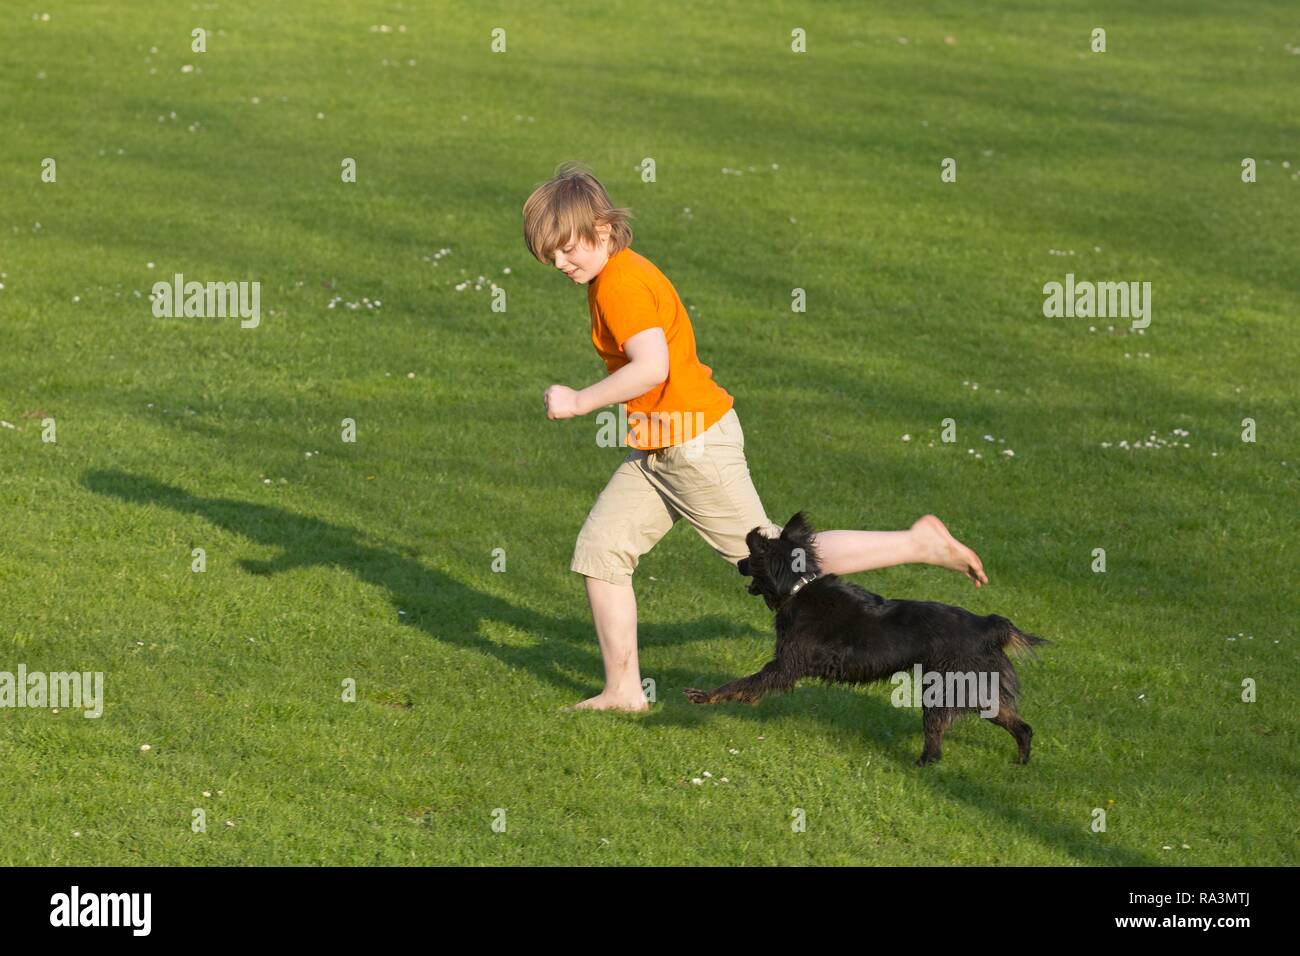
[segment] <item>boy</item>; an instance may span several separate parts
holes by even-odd
[[[610,374],[580,391],[555,383],[542,396],[549,420],[585,415],[611,404],[627,403],[630,451],[599,496],[579,533],[570,569],[583,575],[604,664],[604,691],[567,709],[649,710],[641,685],[636,640],[636,604],[630,578],[639,560],[681,517],[687,520],[714,550],[733,565],[747,555],[746,533],[761,525],[770,536],[781,529],[769,521],[746,468],[743,433],[729,393],[713,381],[711,369],[698,359],[691,321],[671,282],[652,263],[631,249],[630,210],[614,207],[603,185],[582,164],[565,163],[529,197],[523,208],[525,242],[533,255],[587,288],[592,340]],[[977,587],[988,582],[977,554],[952,537],[937,516],[925,515],[904,532],[829,531],[816,534],[816,546],[824,571],[841,575],[912,562],[929,563],[968,574]]]

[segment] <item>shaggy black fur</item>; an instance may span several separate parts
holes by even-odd
[[[741,574],[752,578],[748,591],[761,596],[776,613],[776,657],[758,672],[709,691],[685,690],[693,704],[737,700],[755,704],[767,693],[790,691],[799,679],[812,676],[828,683],[861,684],[886,680],[899,671],[912,675],[916,663],[926,672],[998,675],[997,713],[987,718],[1016,738],[1019,763],[1028,763],[1033,730],[1017,713],[1018,677],[1004,649],[1029,650],[1047,640],[1019,630],[1009,619],[997,615],[979,616],[962,608],[934,602],[885,599],[833,574],[821,574],[815,547],[815,532],[802,511],[792,517],[778,538],[768,538],[754,528],[746,538],[751,555],[737,563]],[[922,706],[924,745],[918,766],[941,759],[944,732],[960,715],[980,712],[980,706],[967,698],[971,706]]]

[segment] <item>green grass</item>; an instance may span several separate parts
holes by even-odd
[[[163,4],[55,3],[1,14],[0,272],[0,445],[0,670],[103,670],[107,701],[99,721],[68,711],[0,709],[0,862],[35,864],[1296,864],[1296,412],[1300,156],[1294,98],[1300,39],[1289,3],[953,3],[931,5],[823,3],[757,14],[749,4],[595,5],[572,17],[520,4]],[[750,673],[772,653],[771,619],[730,568],[683,526],[644,559],[637,575],[642,666],[659,699],[644,717],[559,712],[599,688],[601,665],[579,578],[566,570],[577,528],[622,454],[595,446],[595,420],[546,421],[540,394],[553,381],[583,387],[604,371],[590,345],[584,292],[527,255],[519,211],[530,190],[569,157],[588,162],[635,219],[635,248],[665,270],[692,311],[702,356],[738,402],[752,475],[774,520],[806,507],[820,527],[898,528],[931,510],[983,555],[992,584],[976,592],[954,574],[910,566],[858,577],[871,590],[1000,613],[1056,642],[1021,667],[1025,716],[1037,730],[1032,764],[1015,767],[1011,737],[984,722],[959,723],[938,766],[918,770],[919,717],[890,707],[888,689],[809,686],[757,706],[690,707],[681,691]],[[152,317],[145,295],[171,274],[262,283],[262,323]],[[1064,277],[1153,283],[1152,327],[1042,316],[1042,285]],[[1185,428],[1190,448],[1103,448]],[[487,291],[454,286],[482,274],[507,288],[508,311],[491,312]],[[1108,29],[1108,53],[1087,52],[1092,27]],[[788,52],[792,27],[808,30],[808,55]],[[189,52],[193,27],[210,30],[207,54]],[[507,28],[508,53],[489,53],[492,28]],[[939,182],[945,156],[958,158],[958,183]],[[808,290],[807,314],[789,312],[792,288]],[[358,160],[358,183],[340,183],[342,158]],[[1245,156],[1259,161],[1258,183],[1239,181]],[[58,160],[58,183],[39,182],[45,156]],[[1109,809],[1106,833],[1089,832],[1094,807]],[[654,157],[658,182],[642,183],[636,165]],[[947,417],[959,425],[955,446],[937,440]],[[1240,441],[1242,418],[1257,420],[1258,442]],[[1258,682],[1258,702],[1240,702],[1244,677]],[[57,443],[41,442],[43,418],[56,418]],[[194,547],[206,549],[207,572],[189,571]],[[207,833],[190,831],[193,809],[206,809]]]

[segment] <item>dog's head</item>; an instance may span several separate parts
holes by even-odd
[[[748,588],[749,593],[762,596],[769,607],[775,610],[783,599],[788,596],[802,575],[821,573],[815,546],[815,531],[802,511],[792,516],[777,538],[768,538],[756,527],[747,534],[746,541],[750,554],[737,563],[740,574],[752,578]]]

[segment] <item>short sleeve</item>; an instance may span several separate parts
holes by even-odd
[[[666,323],[660,315],[655,295],[645,284],[632,278],[623,278],[611,288],[602,288],[598,300],[604,314],[607,327],[621,350],[627,340],[648,329],[656,327],[666,328]]]

